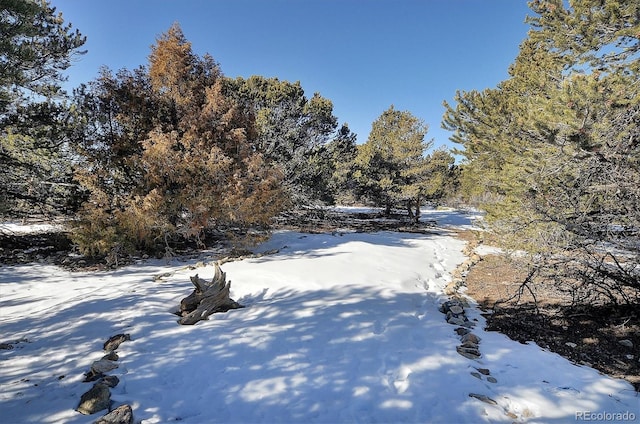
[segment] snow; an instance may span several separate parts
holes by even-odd
[[[59,231],[62,230],[63,226],[62,224],[48,223],[30,224],[26,224],[21,222],[4,222],[0,224],[0,234],[12,234],[17,235],[34,234]]]
[[[111,372],[121,380],[111,391],[114,407],[127,402],[133,406],[136,422],[149,423],[260,423],[501,422],[564,423],[581,416],[603,421],[620,412],[640,418],[639,400],[631,385],[571,362],[532,343],[520,345],[501,334],[483,331],[483,319],[473,306],[467,309],[469,318],[478,322],[473,332],[480,337],[481,359],[473,361],[456,354],[460,339],[438,310],[450,272],[462,261],[464,242],[443,233],[427,235],[389,232],[332,234],[276,233],[256,251],[280,250],[277,254],[224,264],[233,298],[247,307],[216,315],[194,326],[179,326],[172,312],[192,288],[188,276],[213,277],[214,266],[189,269],[198,262],[147,261],[110,272],[68,272],[57,267],[38,264],[0,267],[0,342],[14,344],[13,350],[0,350],[0,416],[3,423],[39,422],[88,423],[98,418],[102,413],[88,417],[75,412],[80,396],[92,386],[82,381],[91,364],[103,357],[102,344],[113,334],[129,333],[132,339],[119,347],[119,368]],[[441,210],[425,212],[424,219],[436,219],[441,226],[470,228],[475,214]],[[489,369],[497,384],[470,375],[478,368]],[[497,402],[494,406],[469,396],[470,392],[485,395]]]

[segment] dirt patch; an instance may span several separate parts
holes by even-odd
[[[575,306],[551,283],[540,283],[530,286],[531,292],[527,289],[522,290],[522,283],[528,275],[526,264],[505,255],[487,255],[470,270],[466,277],[467,294],[477,301],[487,320],[487,330],[500,332],[519,342],[533,341],[540,346],[563,356],[576,363],[590,366],[612,377],[626,379],[640,392],[640,309],[637,304],[615,307],[608,305],[591,305]]]

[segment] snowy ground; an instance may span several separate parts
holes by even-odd
[[[172,312],[191,289],[188,277],[196,273],[205,278],[213,276],[213,266],[188,270],[185,262],[146,262],[110,272],[72,273],[47,265],[0,266],[0,343],[13,343],[14,350],[0,350],[0,423],[45,422],[88,423],[103,414],[86,417],[74,411],[82,394],[93,384],[81,382],[92,362],[103,357],[102,343],[112,334],[129,333],[132,339],[119,347],[120,367],[112,372],[121,382],[112,391],[113,405],[132,404],[137,423],[245,423],[514,422],[566,423],[576,420],[609,421],[621,414],[640,420],[639,399],[628,383],[606,377],[592,369],[576,365],[531,343],[524,346],[500,334],[483,332],[482,317],[472,307],[467,314],[479,322],[473,332],[480,337],[481,359],[472,361],[455,353],[460,339],[438,310],[450,272],[463,260],[463,243],[444,232],[432,235],[393,233],[326,235],[279,232],[257,250],[281,249],[278,254],[223,265],[232,286],[232,297],[247,306],[190,326],[179,326]],[[423,219],[436,219],[440,225],[470,226],[469,215],[454,212],[428,211]],[[470,375],[478,368],[489,369],[496,383]],[[494,406],[468,396],[472,393],[487,395],[498,403]],[[156,281],[153,276],[168,275]]]

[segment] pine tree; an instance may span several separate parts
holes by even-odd
[[[68,124],[73,113],[64,101],[66,94],[60,89],[64,78],[63,71],[69,67],[74,55],[84,53],[78,50],[85,43],[85,38],[69,24],[65,24],[64,20],[48,2],[31,0],[0,0],[0,7],[0,88],[0,159],[4,165],[0,171],[0,213],[15,215],[22,213],[43,212],[65,213],[74,207],[72,198],[76,188],[72,181],[68,153],[68,133],[73,130]]]
[[[338,131],[336,137],[327,144],[327,159],[330,164],[330,174],[328,177],[328,187],[332,197],[333,203],[346,204],[350,204],[356,201],[357,184],[354,178],[354,165],[358,150],[356,142],[357,137],[349,128],[347,124],[343,124]]]
[[[423,198],[423,184],[427,168],[427,163],[424,156],[425,151],[431,143],[423,141],[427,131],[426,125],[420,120],[407,111],[398,111],[392,106],[374,122],[368,139],[363,145],[359,146],[358,153],[355,159],[355,177],[358,182],[361,195],[379,205],[384,207],[387,215],[391,212],[391,208],[397,205],[405,206],[412,217],[418,218],[419,206]],[[416,213],[412,212],[415,206]]]
[[[123,69],[115,77],[106,70],[88,93],[79,97],[86,113],[88,136],[84,133],[81,153],[86,164],[77,176],[91,192],[89,201],[85,203],[79,223],[76,240],[84,252],[90,254],[103,254],[119,250],[165,251],[184,241],[202,245],[208,233],[233,227],[244,228],[253,225],[266,226],[272,216],[283,208],[286,200],[281,185],[282,175],[257,150],[254,117],[251,109],[237,101],[230,91],[216,62],[209,56],[201,58],[193,53],[179,26],[175,23],[167,33],[160,36],[149,57],[149,69],[142,68],[132,73]]]
[[[263,154],[265,158],[278,166],[284,175],[284,183],[294,204],[308,204],[317,201],[330,201],[331,196],[326,190],[328,166],[325,147],[335,133],[337,119],[333,114],[332,102],[315,92],[311,98],[307,98],[299,82],[292,83],[274,78],[265,78],[261,76],[253,76],[245,80],[241,78],[226,81],[238,102],[253,110],[256,118],[257,142],[258,151]]]
[[[467,161],[463,173],[463,185],[477,194],[486,193],[484,206],[496,228],[502,228],[514,247],[528,249],[541,273],[548,272],[559,281],[579,280],[586,283],[573,293],[578,298],[585,296],[617,302],[640,294],[640,287],[636,273],[640,258],[637,230],[640,226],[640,135],[638,124],[640,94],[637,84],[640,63],[637,57],[639,42],[640,6],[629,2],[580,0],[571,1],[568,8],[561,0],[531,2],[532,8],[538,15],[529,20],[533,27],[510,71],[510,77],[496,88],[482,92],[457,93],[455,109],[447,105],[444,126],[455,131],[454,140],[462,144]]]

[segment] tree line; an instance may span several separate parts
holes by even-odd
[[[45,1],[2,0],[2,42],[0,46],[0,123],[0,153],[4,165],[0,171],[0,214],[11,217],[39,213],[74,216],[73,240],[83,254],[94,255],[134,252],[165,252],[185,242],[203,246],[211,235],[268,227],[272,218],[283,211],[309,205],[362,202],[383,206],[388,214],[393,207],[403,207],[417,221],[423,201],[441,199],[454,183],[455,168],[452,154],[442,149],[426,154],[432,143],[425,141],[427,125],[407,111],[398,111],[392,106],[373,123],[369,139],[360,146],[347,124],[339,125],[331,101],[316,93],[308,98],[300,84],[256,75],[246,79],[226,77],[212,55],[197,56],[177,23],[156,39],[146,63],[135,69],[112,70],[103,66],[95,79],[67,93],[62,90],[63,74],[86,40]]]

